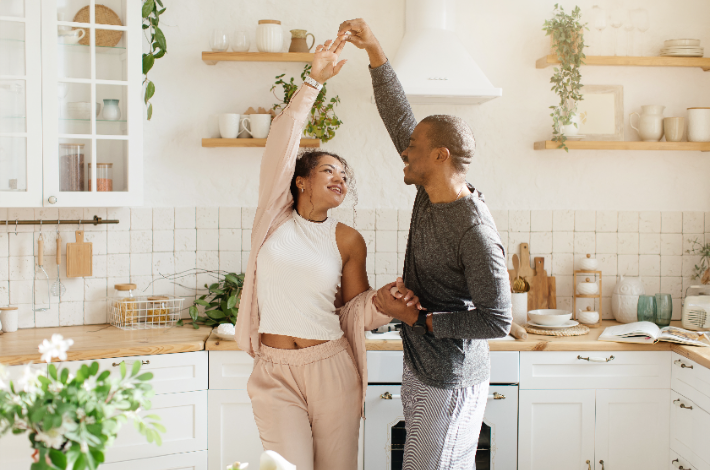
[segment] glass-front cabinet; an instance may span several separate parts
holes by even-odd
[[[0,176],[6,169],[15,171],[18,189],[12,189],[12,178],[0,178],[0,206],[55,206],[72,207],[141,205],[142,201],[142,125],[144,110],[142,99],[142,58],[141,0],[39,0],[0,0],[1,37],[0,52],[2,63],[0,88],[2,124]],[[40,105],[33,103],[30,97],[41,97]],[[11,43],[24,37],[22,47]],[[24,188],[26,198],[20,199],[20,186]],[[12,29],[6,29],[5,21],[12,24]],[[16,12],[11,17],[5,10]],[[7,137],[15,140],[6,144]]]

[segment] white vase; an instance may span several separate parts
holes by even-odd
[[[581,122],[579,116],[574,113],[570,119],[570,124],[561,126],[561,132],[566,136],[575,136],[579,134],[579,126]]]
[[[121,116],[121,112],[118,99],[103,99],[104,104],[103,111],[102,115],[105,120],[115,121],[120,120]]]
[[[637,308],[639,295],[645,295],[645,287],[639,278],[626,278],[622,275],[614,290],[612,297],[612,312],[615,320],[621,323],[629,323],[637,321]]]
[[[257,49],[261,52],[274,53],[283,52],[283,30],[280,21],[274,20],[260,20],[256,30],[256,41]]]

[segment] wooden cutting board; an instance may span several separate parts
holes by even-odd
[[[528,304],[530,310],[539,309],[548,309],[548,279],[547,274],[544,268],[544,257],[535,257],[535,273],[534,282],[528,295],[529,305]]]
[[[92,243],[84,243],[84,231],[79,230],[75,232],[76,236],[76,243],[66,243],[67,260],[66,265],[67,277],[71,278],[76,277],[90,277],[93,275],[92,270],[92,258],[93,252]]]

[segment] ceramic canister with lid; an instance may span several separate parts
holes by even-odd
[[[710,142],[710,108],[688,108],[688,141],[693,142]]]
[[[14,306],[7,306],[5,307],[0,307],[0,322],[2,325],[2,331],[6,333],[15,332],[17,331],[19,322],[18,307]]]
[[[596,258],[592,258],[590,254],[586,254],[586,257],[582,258],[579,262],[579,269],[587,271],[594,271],[598,269],[598,262]]]
[[[137,287],[137,285],[132,283],[127,283],[123,284],[115,284],[114,288],[115,310],[117,317],[114,321],[123,327],[137,324],[139,317],[139,306],[133,292]]]
[[[637,321],[637,307],[639,295],[645,295],[645,287],[639,278],[626,278],[622,275],[616,286],[612,295],[612,312],[615,319],[621,323],[629,323]]]
[[[257,49],[261,52],[274,53],[283,52],[283,31],[280,20],[259,20],[256,32],[256,39]]]

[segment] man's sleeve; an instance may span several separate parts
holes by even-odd
[[[459,250],[460,261],[463,265],[468,288],[474,306],[474,310],[433,314],[433,332],[436,338],[483,339],[503,337],[508,334],[512,321],[510,288],[505,253],[498,234],[495,229],[485,225],[476,225],[467,231],[462,238]]]
[[[399,154],[403,152],[409,144],[409,139],[417,123],[400,82],[389,61],[374,69],[370,68],[375,100],[380,115]]]

